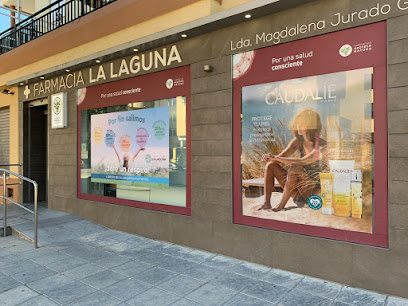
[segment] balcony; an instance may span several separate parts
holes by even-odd
[[[57,0],[6,31],[0,33],[0,55],[12,50],[43,35],[52,31],[81,17],[112,3],[118,0]]]

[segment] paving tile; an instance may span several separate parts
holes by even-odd
[[[55,274],[51,276],[40,280],[35,280],[27,284],[28,287],[42,293],[46,290],[50,290],[67,284],[72,282],[72,279],[69,278],[64,275],[60,274]]]
[[[125,241],[132,238],[133,237],[139,237],[139,236],[132,234],[115,230],[111,230],[104,233],[104,235],[105,237],[114,239],[121,242]]]
[[[210,258],[202,263],[203,265],[223,270],[227,270],[230,271],[231,267],[233,267],[238,265],[243,261],[241,261],[231,258],[224,256],[219,255],[214,257]]]
[[[215,278],[223,272],[223,271],[213,268],[201,265],[197,265],[196,267],[188,269],[182,273],[184,274],[197,279],[207,281],[207,282]]]
[[[207,282],[200,280],[198,280],[184,275],[180,275],[165,282],[158,285],[158,287],[164,290],[169,291],[178,295],[183,296],[184,296],[202,286]]]
[[[408,304],[408,299],[399,298],[397,297],[393,297],[389,296],[387,300],[386,306],[407,306]]]
[[[168,248],[174,245],[168,242],[160,241],[156,241],[156,243],[150,245],[147,249],[148,250],[152,252],[163,253],[164,253],[163,250],[164,248]]]
[[[167,261],[162,257],[165,255],[156,252],[145,250],[142,250],[138,251],[133,251],[128,255],[140,261],[142,261],[148,263],[150,263],[156,265],[165,261]],[[166,259],[169,260],[169,258]]]
[[[152,264],[132,260],[124,264],[115,267],[111,270],[116,272],[130,277],[154,267],[153,266]]]
[[[285,287],[292,288],[300,282],[304,277],[304,275],[302,275],[285,271],[276,269],[270,270],[267,274],[262,277],[262,280],[268,282],[281,286]]]
[[[0,294],[10,289],[18,287],[22,285],[22,283],[14,279],[10,276],[0,273]]]
[[[61,251],[73,256],[89,261],[93,261],[93,262],[105,257],[109,256],[111,254],[102,250],[96,249],[97,248],[87,246],[83,244],[79,244],[75,245],[71,246],[73,247],[66,248],[62,250]]]
[[[134,248],[140,250],[149,248],[155,245],[160,244],[160,242],[143,237],[137,235],[133,235],[133,236],[122,242],[125,242],[130,245],[134,246]]]
[[[168,255],[183,258],[190,253],[193,249],[187,247],[176,245],[168,245],[164,244],[162,248],[159,252]]]
[[[65,241],[59,242],[53,243],[53,244],[48,246],[48,248],[56,251],[60,251],[76,247],[80,247],[82,244],[77,241],[73,240],[67,240]]]
[[[11,275],[19,273],[32,269],[36,267],[40,267],[42,266],[30,260],[26,260],[24,261],[18,262],[11,265],[10,265],[0,268],[0,272],[2,272],[8,275]]]
[[[336,300],[347,303],[353,305],[384,305],[386,296],[378,293],[350,287],[344,287],[336,298]]]
[[[186,272],[185,271],[196,267],[197,265],[196,263],[179,258],[170,256],[166,256],[161,258],[161,261],[157,263],[157,265],[168,270],[177,272],[182,273]]]
[[[351,304],[344,303],[339,301],[334,301],[332,305],[330,306],[350,306]]]
[[[54,262],[61,261],[67,259],[71,257],[70,255],[66,254],[56,251],[51,251],[53,252],[48,252],[47,254],[40,256],[33,257],[30,259],[37,263],[43,265],[49,264]]]
[[[239,274],[225,272],[220,274],[215,278],[210,281],[210,284],[212,284],[216,286],[223,286],[230,289],[237,291],[241,291],[245,288],[253,284],[254,283],[254,279],[243,276]]]
[[[145,306],[150,305],[155,306],[159,305],[161,306],[170,305],[179,299],[180,299],[180,296],[178,296],[169,292],[156,288],[152,288],[138,295],[132,299],[126,302],[132,305],[143,305]]]
[[[85,260],[71,256],[65,259],[45,265],[48,267],[56,271],[61,272],[67,271],[77,267],[89,263]]]
[[[328,306],[332,304],[332,300],[319,296],[310,294],[302,291],[293,291],[288,294],[284,295],[283,297],[278,303],[279,306],[306,306],[310,305],[319,306]]]
[[[245,262],[241,261],[243,262],[238,262],[235,264],[229,267],[227,271],[232,272],[246,276],[256,278],[261,278],[265,275],[270,271],[271,271],[271,268],[264,266],[248,262]]]
[[[83,279],[81,281],[89,285],[98,289],[101,289],[116,283],[126,278],[127,277],[123,275],[109,270],[104,270],[106,271],[99,272]]]
[[[242,291],[242,293],[256,297],[260,299],[264,299],[271,302],[277,302],[282,297],[286,294],[288,293],[289,289],[285,287],[280,286],[265,282],[261,281],[254,281],[256,282],[252,285],[246,288]]]
[[[102,232],[92,233],[91,234],[80,236],[77,240],[87,244],[97,241],[106,237],[110,238],[112,234],[112,232],[110,231],[106,231]]]
[[[22,259],[18,257],[13,253],[11,253],[8,255],[3,256],[1,261],[0,264],[0,272],[4,270],[4,269],[10,267],[11,265],[15,265],[18,262],[22,260]]]
[[[56,306],[60,305],[51,300],[43,296],[38,296],[33,298],[32,298],[21,304],[18,305],[20,306]]]
[[[88,245],[97,245],[100,243],[108,242],[112,243],[116,243],[117,241],[113,239],[111,231],[107,230],[109,231],[105,231],[89,234],[91,235],[80,236],[77,240]]]
[[[110,249],[111,246],[119,243],[119,242],[113,239],[109,238],[101,238],[93,241],[87,242],[85,243],[89,246],[91,246],[103,249]]]
[[[24,244],[16,243],[13,241],[10,243],[6,243],[2,242],[2,248],[7,250],[10,254],[19,254],[33,249],[33,244],[27,241]],[[2,241],[4,238],[3,236]]]
[[[79,266],[70,270],[67,270],[62,273],[65,275],[71,278],[80,280],[92,275],[93,275],[99,272],[105,271],[106,269],[98,265],[91,263],[87,263],[87,264]]]
[[[50,290],[45,290],[44,294],[49,297],[53,300],[61,304],[65,305],[71,302],[84,296],[88,295],[97,291],[96,289],[89,286],[81,282],[77,281],[73,281],[67,284],[60,287],[54,288]]]
[[[188,299],[186,298],[182,298],[170,305],[175,306],[197,306],[204,305]]]
[[[242,294],[241,293],[236,295],[222,305],[225,306],[232,306],[241,305],[256,306],[273,305],[275,305],[265,300],[262,300],[248,295]]]
[[[197,302],[202,303],[205,305],[219,305],[231,299],[234,295],[238,294],[238,292],[228,289],[224,287],[216,286],[210,284],[206,284],[196,290],[187,295],[186,298],[193,300]]]
[[[55,275],[56,272],[43,266],[39,266],[39,267],[35,266],[35,267],[26,270],[12,275],[12,277],[19,281],[23,283],[29,283],[36,280],[40,280],[44,278],[51,277],[49,276]]]
[[[30,259],[35,258],[39,258],[43,256],[51,253],[52,255],[55,251],[56,250],[46,247],[41,247],[39,248],[34,248],[30,250],[28,250],[24,252],[19,253],[18,256],[19,258]]]
[[[183,255],[183,259],[197,263],[201,264],[202,263],[207,260],[216,256],[216,254],[211,253],[199,250],[194,250],[189,253]]]
[[[135,250],[135,247],[125,242],[115,242],[117,243],[108,244],[103,246],[104,249],[111,252],[115,253],[119,253],[131,250]],[[113,241],[115,241],[114,239]]]
[[[0,296],[1,305],[3,306],[16,305],[22,303],[35,297],[39,294],[25,286],[19,286],[3,293]]]
[[[330,282],[315,278],[306,277],[297,285],[295,290],[301,290],[305,292],[323,297],[331,299],[335,298],[338,293],[339,293],[343,286],[337,283]]]
[[[93,306],[111,306],[120,304],[122,301],[118,299],[100,291],[91,294],[87,296],[85,296],[75,301],[68,305],[84,306],[86,305]]]
[[[154,268],[149,269],[134,276],[133,278],[147,283],[153,285],[157,285],[177,276],[179,274],[163,269],[154,267]]]
[[[122,256],[127,257],[134,260],[138,260],[140,261],[144,256],[146,252],[153,254],[153,252],[142,250],[131,248],[133,249],[127,249],[123,251],[115,252],[119,255]]]
[[[102,266],[106,268],[113,268],[117,266],[121,265],[131,260],[129,258],[116,255],[109,255],[109,256],[102,258],[94,262],[96,264]]]
[[[0,248],[0,258],[2,258],[6,256],[11,255],[12,253],[6,249],[4,249]],[[3,237],[0,237],[1,238],[3,239]]]
[[[129,278],[131,279],[126,279],[119,282],[111,286],[106,287],[101,291],[103,291],[124,301],[128,300],[145,291],[149,290],[152,286],[146,283],[133,279]]]

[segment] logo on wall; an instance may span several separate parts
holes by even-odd
[[[77,104],[80,105],[84,100],[86,96],[87,89],[85,88],[81,88],[77,90]]]
[[[242,52],[244,53],[234,55],[233,60],[233,79],[235,80],[239,78],[247,73],[251,67],[255,57],[255,51],[249,51],[245,52]]]
[[[23,93],[24,94],[26,99],[28,99],[31,92],[31,91],[28,85],[27,86],[26,84],[25,89]]]
[[[67,105],[67,94],[65,93],[59,93],[51,96],[51,106],[52,110],[51,117],[51,127],[54,128],[65,128],[68,126]]]
[[[171,79],[168,79],[166,82],[166,86],[169,90],[170,89],[173,87],[174,83],[175,82]]]
[[[57,115],[59,115],[61,111],[61,99],[58,97],[53,100],[53,112]]]
[[[348,44],[344,45],[340,48],[339,53],[342,57],[347,57],[352,54],[353,50],[352,46]]]

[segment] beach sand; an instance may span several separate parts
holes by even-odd
[[[286,209],[279,212],[274,212],[271,210],[264,210],[258,211],[258,208],[264,203],[264,196],[254,197],[247,197],[243,196],[243,215],[265,219],[269,219],[294,223],[312,225],[316,226],[333,228],[352,231],[372,233],[372,215],[363,215],[363,219],[358,219],[350,217],[340,217],[332,215],[322,215],[321,210],[313,210],[309,208],[307,204],[300,208],[291,198],[285,208]],[[273,192],[271,200],[272,206],[280,201],[283,193],[277,192]]]

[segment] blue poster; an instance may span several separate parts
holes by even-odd
[[[169,107],[154,108],[101,114],[91,116],[91,182],[149,187],[150,186],[165,188],[169,188]]]

